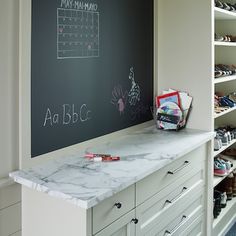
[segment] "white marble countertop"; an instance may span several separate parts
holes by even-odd
[[[154,127],[145,128],[137,132],[126,135],[114,141],[105,143],[97,147],[90,148],[82,151],[76,156],[66,157],[62,159],[49,161],[42,165],[31,168],[10,173],[10,177],[16,182],[38,191],[45,192],[50,195],[61,198],[85,209],[91,208],[103,200],[126,188],[170,163],[174,160],[182,156],[198,147],[213,138],[214,133],[188,129],[184,129],[178,132],[162,131],[158,130]],[[95,162],[85,159],[82,154],[87,151],[97,153],[108,153],[116,156],[120,156],[121,160],[113,162]]]

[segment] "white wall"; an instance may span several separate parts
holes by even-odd
[[[19,75],[18,68],[19,46],[18,48],[19,40],[19,0],[0,0],[0,235],[3,236],[16,235],[21,236],[21,222],[21,196],[20,185],[12,184],[8,177],[8,173],[13,170],[18,169],[19,163],[18,133],[19,108],[18,99]]]
[[[0,0],[0,7],[0,179],[4,177],[8,176],[9,171],[13,170],[18,168],[18,33],[19,29],[18,25],[19,13],[18,15],[19,1],[17,0]]]

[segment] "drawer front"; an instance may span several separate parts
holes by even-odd
[[[3,236],[8,236],[13,234],[21,229],[21,206],[20,202],[9,207],[0,210],[0,235]]]
[[[205,145],[198,148],[191,152],[168,165],[140,181],[136,185],[136,205],[140,204],[157,193],[165,187],[172,183],[178,178],[191,171],[202,169],[204,169],[206,154],[207,150],[206,149],[206,145]]]
[[[20,202],[21,200],[21,186],[17,184],[13,184],[2,188],[0,188],[0,209],[3,209],[7,207]]]
[[[200,225],[195,223],[195,221],[202,213],[203,208],[199,207],[197,207],[194,211],[190,212],[187,210],[181,214],[181,215],[174,219],[171,223],[166,226],[159,232],[155,235],[166,236],[185,236],[189,235],[195,236],[201,233],[201,223]],[[186,228],[188,228],[187,232],[186,229]],[[192,229],[193,231],[189,230]],[[199,221],[201,219],[200,217]],[[191,227],[188,226],[190,225]],[[200,229],[200,233],[199,231]]]
[[[200,215],[202,215],[203,209],[202,205],[200,205],[201,199],[199,198],[193,202],[189,205],[186,206],[188,207],[179,214],[173,218],[174,217],[168,217],[167,215],[163,215],[160,223],[157,227],[153,228],[149,231],[141,235],[144,236],[182,236],[185,229],[195,221],[199,216]]]
[[[97,233],[99,231],[104,228],[135,207],[135,190],[134,185],[133,185],[128,188],[105,200],[93,208],[93,234]]]
[[[203,215],[201,215],[196,219],[189,225],[187,225],[187,226],[180,235],[183,236],[198,236],[203,235]]]
[[[133,210],[131,211],[120,218],[116,221],[111,224],[101,231],[96,234],[96,236],[134,236],[135,234],[135,225],[132,221],[135,217],[135,210]]]
[[[189,188],[179,196],[171,203],[167,203],[166,200],[170,200],[165,196],[160,199],[158,193],[153,197],[144,203],[137,207],[136,212],[136,217],[139,221],[137,225],[137,236],[150,235],[157,235],[153,233],[160,232],[160,229],[164,228],[168,223],[172,222],[176,218],[185,214],[189,215],[193,212],[198,208],[202,209],[203,201],[203,182],[204,181],[200,180],[195,183]],[[199,173],[192,178],[197,178]]]

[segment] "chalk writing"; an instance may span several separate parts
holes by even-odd
[[[96,4],[90,3],[90,4],[77,1],[69,0],[61,0],[61,8],[57,8],[57,59],[80,58],[99,57],[99,12],[97,12],[98,7]]]
[[[76,123],[89,121],[91,118],[91,110],[89,110],[86,104],[82,104],[81,106],[76,109],[76,108],[75,104],[63,104],[61,107],[61,111],[59,112],[52,111],[52,109],[48,108],[46,109],[46,113],[45,113],[43,125],[44,127],[48,126],[59,125],[63,125],[76,124]]]
[[[74,9],[88,11],[97,11],[98,9],[98,5],[94,3],[90,3],[81,1],[73,0],[61,0],[61,2],[60,7],[63,8],[70,9]]]

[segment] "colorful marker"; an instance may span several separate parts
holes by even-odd
[[[108,154],[98,154],[94,153],[96,154],[92,153],[86,153],[85,156],[87,158],[103,157],[109,157],[112,155]]]

